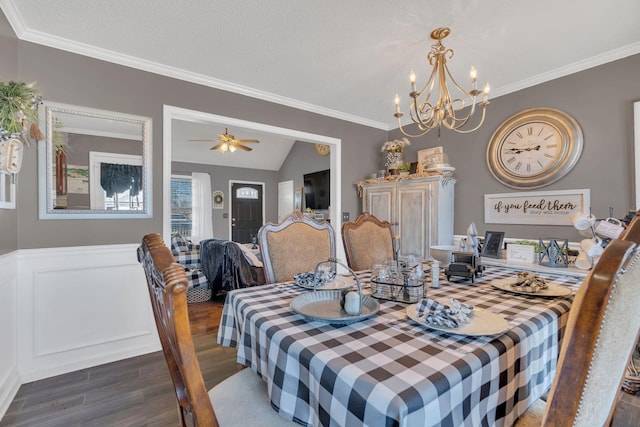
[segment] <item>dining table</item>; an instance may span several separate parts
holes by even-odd
[[[491,335],[476,334],[472,336],[434,329],[425,323],[409,319],[406,309],[412,305],[399,301],[379,300],[379,311],[369,318],[348,324],[335,324],[309,318],[290,307],[292,299],[306,292],[324,292],[305,289],[289,281],[227,292],[217,339],[220,345],[237,347],[237,362],[253,370],[266,381],[271,405],[282,417],[310,426],[509,426],[549,389],[554,377],[562,336],[574,295],[583,280],[563,273],[543,274],[546,281],[569,291],[565,296],[543,297],[536,294],[514,293],[494,286],[497,281],[515,277],[518,271],[504,266],[489,266],[474,282],[452,277],[450,281],[442,274],[437,288],[431,287],[430,274],[426,274],[423,297],[443,302],[455,300],[498,315],[509,323],[504,332]],[[371,271],[361,271],[356,274],[365,290],[371,283]]]

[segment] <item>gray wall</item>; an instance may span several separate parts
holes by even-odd
[[[6,82],[17,78],[17,41],[13,32],[4,15],[0,12],[0,52],[2,52],[2,61],[0,61],[0,80]],[[18,233],[17,210],[0,209],[0,255],[11,252],[17,249],[18,245]],[[20,183],[18,183],[17,190],[20,191]]]
[[[387,137],[387,132],[259,100],[148,73],[21,41],[18,44],[18,79],[26,81],[37,81],[37,87],[46,100],[152,117],[153,121],[153,205],[154,217],[150,219],[122,220],[38,220],[37,199],[37,149],[27,150],[20,178],[20,193],[18,197],[18,248],[27,248],[127,243],[137,243],[146,232],[162,232],[162,109],[164,104],[273,125],[341,139],[344,152],[342,173],[343,179],[343,209],[353,211],[359,207],[353,182],[360,179],[374,169],[365,166],[374,162],[376,149]],[[360,150],[368,155],[358,156]]]
[[[552,226],[484,224],[483,194],[517,192],[495,180],[488,170],[486,159],[486,150],[492,134],[505,119],[524,109],[538,107],[550,107],[562,110],[573,116],[581,125],[584,136],[584,148],[581,158],[573,170],[561,180],[540,190],[557,190],[591,188],[592,211],[598,218],[607,217],[612,206],[616,217],[622,218],[627,211],[635,207],[634,195],[633,102],[640,100],[640,80],[637,75],[640,68],[640,54],[620,60],[491,100],[484,125],[477,131],[465,135],[443,130],[440,140],[435,132],[431,132],[424,137],[413,139],[406,158],[416,160],[416,150],[437,146],[443,146],[455,170],[456,184],[454,233],[465,234],[467,225],[474,221],[481,235],[487,230],[505,231],[505,237],[518,237],[536,239],[540,237],[552,237],[567,238],[574,242],[582,238],[571,226]],[[390,133],[390,138],[401,137],[400,131],[396,130]]]
[[[165,104],[342,139],[342,206],[354,218],[361,206],[353,182],[364,178],[384,166],[379,147],[383,142],[400,136],[399,131],[388,132],[145,72],[21,41],[16,44],[6,20],[0,17],[0,45],[8,58],[17,57],[16,65],[0,62],[1,78],[13,77],[26,82],[34,81],[46,100],[152,117],[153,121],[153,218],[134,220],[39,220],[37,201],[37,151],[34,146],[26,151],[18,187],[18,211],[0,211],[1,251],[25,248],[127,243],[137,243],[145,232],[162,232],[162,109]],[[455,232],[462,235],[470,222],[475,221],[481,233],[488,229],[505,231],[508,236],[535,238],[544,235],[578,240],[580,236],[568,226],[485,225],[483,221],[483,194],[513,191],[493,180],[486,166],[486,149],[491,134],[507,117],[525,108],[544,106],[559,108],[573,115],[583,127],[586,145],[580,162],[566,178],[544,189],[591,188],[593,211],[599,217],[608,215],[608,206],[614,207],[616,216],[623,216],[625,211],[633,207],[633,122],[632,103],[640,98],[640,80],[636,78],[640,63],[640,54],[492,100],[485,125],[473,134],[462,135],[444,131],[439,141],[435,133],[414,140],[407,153],[407,160],[414,160],[418,149],[442,145],[457,170]]]
[[[315,151],[314,144],[297,141],[294,145],[284,162],[279,172],[278,178],[280,182],[284,181],[293,180],[294,184],[294,189],[304,187],[303,175],[307,173],[315,172],[328,169],[330,168],[330,156],[319,156]],[[302,205],[302,209],[305,209],[303,194]],[[347,194],[352,195],[351,189]]]

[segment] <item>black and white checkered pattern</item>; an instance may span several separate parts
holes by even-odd
[[[183,265],[194,269],[201,268],[199,244],[194,244],[188,239],[181,235],[177,234],[171,237],[171,247],[172,253],[177,262]]]
[[[514,276],[516,272],[492,266],[476,283],[451,283],[441,277],[439,289],[428,289],[428,297],[436,299],[455,298],[461,302],[502,314],[512,327],[500,336],[486,337],[464,337],[430,330],[409,320],[406,315],[406,305],[390,301],[380,301],[380,312],[373,318],[349,325],[336,326],[308,321],[289,307],[290,299],[305,290],[291,284],[276,284],[228,292],[217,341],[224,345],[238,346],[238,362],[249,366],[268,381],[272,405],[285,417],[312,426],[384,426],[393,425],[408,426],[511,425],[552,383],[560,342],[572,298],[547,299],[535,296],[520,296],[494,289],[489,283],[494,279]],[[548,282],[577,288],[579,279],[549,277]],[[369,280],[369,274],[363,274],[363,284]]]
[[[187,292],[187,302],[191,303],[198,302],[202,302],[211,299],[212,291],[205,275],[201,268],[200,258],[199,245],[195,244],[180,234],[175,234],[171,240],[171,250],[176,262],[184,266],[186,275],[189,282],[189,288]]]

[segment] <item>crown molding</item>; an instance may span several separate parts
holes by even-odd
[[[531,87],[595,67],[640,53],[640,42],[636,42],[596,56],[561,67],[555,69],[520,81],[497,88],[491,91],[492,96],[488,99],[490,100],[524,89]],[[401,121],[403,127],[413,123],[408,116]],[[389,130],[395,130],[399,129],[397,122],[389,125]]]
[[[548,72],[542,73],[527,79],[503,86],[496,89],[494,98],[511,93],[576,73],[640,53],[640,42],[636,42],[592,57],[557,68]]]

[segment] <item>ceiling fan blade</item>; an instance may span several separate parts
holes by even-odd
[[[236,143],[232,145],[243,150],[248,151],[252,151],[252,148],[248,147],[245,146],[241,144]]]
[[[212,142],[219,141],[216,139],[191,139],[187,141],[204,142]]]
[[[215,150],[219,149],[223,144],[224,146],[224,143],[219,143],[209,149],[211,150]]]
[[[259,141],[258,140],[250,139],[252,140],[246,139],[236,139],[235,142],[244,143],[259,143]]]

